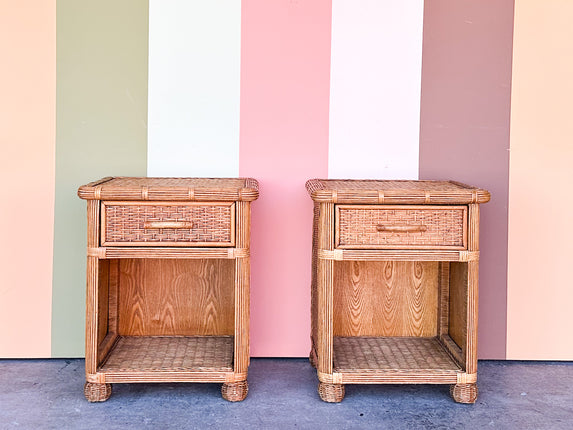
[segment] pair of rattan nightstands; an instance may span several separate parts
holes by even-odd
[[[327,402],[340,402],[344,396],[344,384],[417,383],[451,384],[451,394],[457,402],[474,403],[477,393],[477,292],[479,249],[479,204],[489,201],[489,192],[454,182],[422,181],[360,181],[310,180],[306,186],[314,202],[314,222],[312,272],[312,347],[310,358],[318,372],[320,397]],[[249,357],[250,203],[258,198],[258,183],[252,179],[129,178],[106,178],[79,188],[78,195],[88,201],[88,238],[85,397],[92,402],[108,400],[112,383],[145,382],[222,382],[222,397],[233,402],[246,398]]]

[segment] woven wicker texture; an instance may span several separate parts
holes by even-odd
[[[107,177],[80,187],[78,191],[79,198],[90,200],[128,200],[181,201],[254,201],[258,196],[258,182],[251,178],[158,178],[136,177]]]
[[[333,403],[337,403],[342,401],[345,395],[345,389],[344,385],[340,384],[334,384],[324,383],[320,382],[318,386],[318,392],[321,399],[326,402]]]
[[[227,371],[232,372],[233,354],[233,336],[205,336],[175,337],[159,336],[157,337],[121,337],[100,369],[103,372],[138,371]]]
[[[86,398],[90,402],[103,402],[107,400],[111,396],[112,390],[111,384],[101,383],[94,383],[86,382],[84,386],[84,394]]]
[[[345,246],[378,245],[382,246],[386,245],[423,246],[445,246],[464,247],[464,208],[440,209],[425,208],[421,209],[387,209],[381,208],[369,209],[350,207],[341,207],[339,211],[339,245]],[[378,231],[379,226],[406,226],[414,228],[421,227],[421,231]]]
[[[409,191],[437,191],[441,192],[448,191],[456,191],[472,189],[472,187],[446,181],[421,181],[399,180],[320,180],[325,190],[362,190]]]
[[[460,367],[452,360],[437,338],[393,337],[334,337],[334,371],[352,373],[370,371],[374,372],[387,370],[396,371],[415,371],[450,370],[454,372],[462,371]]]
[[[474,384],[456,384],[450,386],[450,393],[452,397],[456,402],[461,403],[466,403],[473,404],[477,399],[478,391],[477,384],[473,383]]]
[[[175,187],[198,188],[230,188],[239,189],[245,186],[245,180],[238,178],[159,178],[137,177],[118,177],[110,180],[101,185],[107,188],[116,187],[139,187],[143,186],[150,187]]]
[[[335,180],[313,179],[306,182],[306,188],[315,201],[336,203],[369,204],[454,204],[485,203],[491,198],[488,191],[452,181],[441,181],[381,180]]]
[[[232,230],[231,217],[232,208],[228,205],[121,205],[105,204],[105,242],[231,242],[231,234]],[[193,223],[192,228],[155,228],[145,229],[144,224],[151,221],[189,221]]]
[[[236,402],[241,401],[245,399],[248,393],[248,385],[247,381],[241,381],[234,383],[226,383],[222,385],[221,390],[222,397],[226,400],[232,402]]]

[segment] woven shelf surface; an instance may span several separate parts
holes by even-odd
[[[382,204],[402,203],[413,204],[453,204],[484,203],[490,200],[490,193],[485,190],[453,181],[409,180],[351,180],[329,179],[311,179],[306,184],[307,189],[313,200],[320,202]]]
[[[236,200],[251,201],[258,197],[258,184],[256,180],[251,178],[161,178],[139,177],[107,177],[82,186],[78,189],[78,196],[83,199],[94,200],[134,200],[197,201],[232,201]]]
[[[453,360],[446,351],[437,338],[411,337],[334,337],[334,354],[333,359],[334,371],[343,373],[364,372],[407,371],[451,371],[455,373],[462,370]]]
[[[234,340],[233,336],[138,336],[136,337],[120,337],[101,368],[100,372],[143,371],[156,371],[160,372],[187,371],[193,372],[204,371],[233,372],[233,348]]]

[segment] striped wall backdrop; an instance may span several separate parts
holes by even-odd
[[[311,177],[354,178],[454,179],[491,190],[493,200],[482,208],[479,352],[480,358],[573,360],[573,341],[565,342],[573,329],[566,307],[573,297],[566,264],[573,255],[569,202],[560,200],[572,183],[571,109],[573,61],[561,53],[571,51],[573,5],[557,0],[520,0],[487,0],[152,0],[146,1],[0,0],[0,156],[2,160],[0,196],[0,357],[78,357],[83,355],[85,283],[85,203],[76,197],[77,186],[104,176],[251,176],[260,180],[261,198],[253,204],[252,253],[251,355],[257,356],[302,357],[309,352],[310,264],[312,208],[303,184]]]

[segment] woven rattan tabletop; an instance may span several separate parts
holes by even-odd
[[[160,178],[138,177],[107,177],[100,180],[81,186],[78,191],[78,196],[83,199],[90,200],[150,200],[157,201],[161,200],[178,201],[252,201],[258,198],[258,184],[256,180],[251,178]]]
[[[486,190],[453,181],[411,180],[350,180],[328,179],[311,179],[305,185],[314,202],[358,204],[454,204],[485,203],[490,200],[490,193]]]

